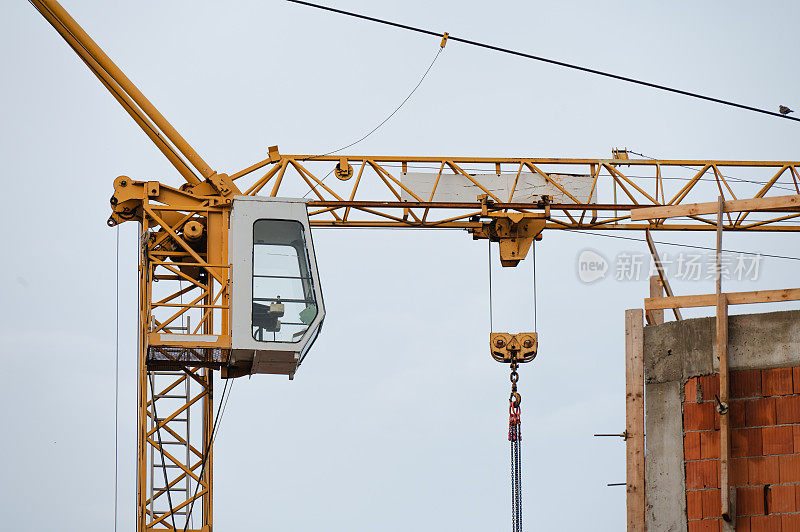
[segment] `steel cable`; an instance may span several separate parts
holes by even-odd
[[[793,117],[765,109],[746,105],[727,100],[675,88],[642,80],[548,58],[459,37],[451,35],[447,39],[503,53],[550,64],[566,68],[630,83],[724,105],[781,118],[800,122],[800,118]],[[443,37],[443,33],[381,19],[300,0],[286,0],[290,2],[369,21],[437,37]]]
[[[118,432],[119,410],[119,224],[116,228],[116,275],[115,296],[116,300],[115,317],[115,400],[114,405],[115,413],[114,432],[115,430],[114,449],[114,531],[117,532],[118,520]]]
[[[358,144],[373,134],[394,116],[408,101],[421,85],[433,67],[444,48],[442,45],[438,50],[432,61],[418,82],[405,98],[391,113],[370,131],[357,140],[340,148],[328,152],[324,154],[305,158],[304,161],[312,160],[318,157],[322,157],[334,154]],[[319,182],[323,184],[333,171],[333,169]],[[309,191],[304,194],[304,198],[311,192],[315,190],[317,186],[313,186]]]
[[[202,461],[199,474],[197,479],[202,479],[206,464],[207,464],[207,459],[211,452],[218,428],[218,424],[225,409],[232,387],[231,383],[229,391],[229,384],[233,379],[226,379],[222,394],[220,399],[220,403],[212,426],[210,439],[205,450],[206,451]],[[187,515],[187,520],[183,532],[187,532],[189,523],[188,516],[191,516],[194,504],[197,498],[197,494],[199,490],[200,482],[197,481]],[[209,376],[213,384],[213,372]]]

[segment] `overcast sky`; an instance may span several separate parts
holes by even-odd
[[[459,232],[315,230],[314,237],[327,308],[324,330],[294,381],[265,375],[236,380],[215,447],[215,522],[217,530],[500,530],[510,519],[507,425],[508,370],[489,358],[486,244]],[[0,22],[0,148],[6,184],[2,219],[4,251],[0,274],[6,281],[0,320],[2,368],[0,450],[0,511],[8,530],[112,530],[114,442],[115,230],[106,227],[113,179],[120,174],[177,185],[180,177],[49,25],[26,1],[6,2]],[[63,0],[67,9],[216,170],[231,173],[265,156],[268,145],[278,144],[284,153],[322,153],[356,140],[386,116],[416,83],[439,47],[439,40],[282,2],[113,2]],[[421,88],[394,118],[351,153],[482,156],[608,157],[613,146],[624,146],[655,157],[798,160],[799,124],[569,71],[450,42]],[[648,281],[615,281],[614,263],[621,254],[647,253],[644,243],[549,231],[537,248],[539,357],[521,370],[525,515],[530,530],[622,530],[625,517],[625,489],[605,484],[625,481],[624,443],[617,439],[594,439],[592,433],[624,431],[624,309],[641,307]],[[768,108],[783,104],[799,110],[797,2],[513,2],[339,0],[330,5]],[[136,225],[124,223],[120,230],[120,531],[134,531],[136,400]],[[514,270],[495,270],[495,329],[532,328],[531,260]],[[798,235],[747,234],[726,236],[725,248],[800,257]],[[796,287],[797,260],[763,259],[757,280],[727,284],[732,289]],[[601,253],[612,265],[608,277],[589,286],[576,277],[576,256],[587,247]],[[657,240],[713,245],[714,235],[659,233]],[[675,282],[676,293],[709,293],[713,281]],[[734,313],[766,311],[767,306],[731,309]]]

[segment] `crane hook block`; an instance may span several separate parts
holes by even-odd
[[[490,352],[495,361],[506,363],[521,363],[528,362],[534,359],[537,353],[538,345],[538,337],[537,333],[519,333],[515,334],[507,333],[490,333]]]

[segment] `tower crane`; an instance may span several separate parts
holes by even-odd
[[[460,229],[475,239],[497,242],[502,266],[516,267],[546,230],[715,231],[718,223],[706,215],[717,212],[717,196],[724,198],[724,231],[800,232],[793,220],[800,217],[800,161],[674,160],[636,159],[625,150],[614,150],[610,158],[475,157],[284,154],[272,145],[263,159],[232,173],[219,172],[204,160],[56,0],[30,0],[56,30],[174,167],[184,183],[173,184],[122,175],[114,179],[109,227],[131,221],[139,224],[139,313],[138,360],[137,531],[177,529],[210,532],[213,525],[213,472],[212,447],[215,424],[212,375],[217,371],[226,380],[263,373],[294,376],[323,326],[325,311],[312,240],[314,228]],[[490,333],[490,352],[495,359],[513,366],[536,356],[537,334],[525,333]],[[730,172],[745,171],[764,184],[746,196],[741,192],[741,180],[730,176]],[[689,167],[692,175],[678,185],[668,179],[672,171]],[[781,177],[790,180],[792,191],[775,185]],[[190,423],[199,415],[200,429]]]

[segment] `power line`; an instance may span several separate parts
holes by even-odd
[[[638,79],[620,75],[523,52],[476,41],[449,35],[448,40],[459,42],[503,53],[521,57],[583,72],[610,78],[673,93],[772,116],[800,122],[800,118],[798,118],[761,108],[746,105],[727,100],[675,88]],[[286,0],[290,2],[303,5],[360,19],[378,23],[437,37],[444,37],[442,33],[360,14],[300,0]]]
[[[721,249],[722,252],[733,253],[780,259],[800,261],[800,257],[778,255],[727,249]],[[629,237],[617,235],[599,233],[582,230],[572,229],[565,229],[569,232],[578,233],[609,238],[614,238],[624,240],[645,242],[646,240],[642,238]],[[716,248],[696,245],[659,241],[654,241],[654,243],[664,245],[716,251]]]

